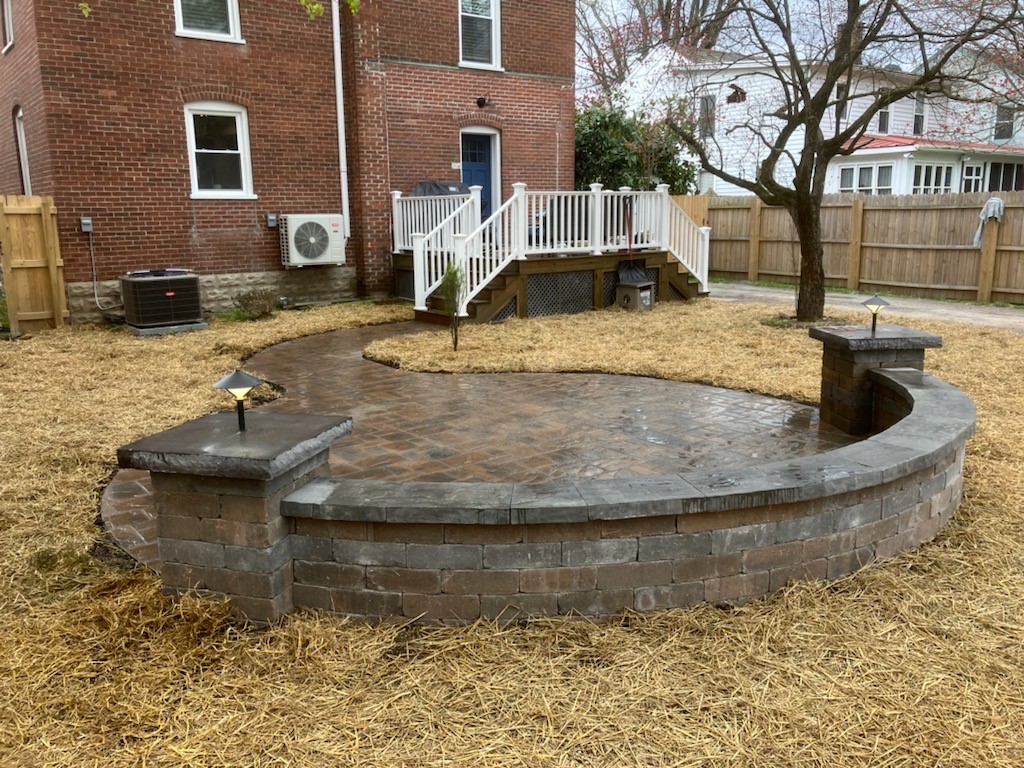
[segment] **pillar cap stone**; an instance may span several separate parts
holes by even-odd
[[[823,342],[825,346],[857,351],[880,350],[912,350],[930,348],[938,348],[942,346],[941,336],[897,325],[884,324],[877,327],[875,334],[872,334],[870,326],[817,326],[809,329],[810,337]]]
[[[336,416],[264,413],[247,413],[247,431],[239,432],[235,411],[213,413],[117,449],[118,463],[121,468],[145,469],[152,472],[246,479],[271,480],[285,473],[325,450],[352,430],[352,418]]]

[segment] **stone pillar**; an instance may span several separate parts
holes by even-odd
[[[271,622],[292,609],[292,561],[289,543],[290,522],[279,513],[282,498],[316,477],[326,474],[329,446],[351,431],[352,423],[348,417],[247,413],[247,431],[239,432],[235,412],[222,412],[209,415],[123,447],[118,452],[119,466],[150,470],[156,496],[158,517],[158,543],[165,594],[180,594],[193,591],[227,597],[233,609],[252,621]]]
[[[847,326],[815,327],[810,329],[810,336],[824,343],[822,370],[820,420],[849,434],[857,435],[868,434],[872,429],[873,407],[873,385],[868,376],[868,371],[875,368],[912,368],[924,370],[924,349],[941,347],[942,339],[936,335],[896,325],[880,325],[873,336],[869,326]]]

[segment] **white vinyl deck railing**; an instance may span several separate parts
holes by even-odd
[[[475,186],[471,188],[470,196],[425,234],[415,233],[411,234],[414,266],[414,282],[417,309],[426,309],[426,298],[437,289],[446,270],[456,255],[457,245],[465,238],[461,233],[477,229],[480,221],[480,187]]]
[[[651,249],[665,249],[697,279],[702,291],[707,288],[709,229],[698,227],[669,197],[667,184],[650,193],[628,190],[604,191],[601,184],[592,184],[589,191],[561,192],[527,192],[525,184],[513,184],[513,195],[485,221],[479,222],[479,204],[475,206],[477,227],[461,228],[472,216],[473,206],[457,208],[424,236],[417,236],[414,251],[416,278],[416,309],[425,309],[430,293],[435,290],[449,262],[459,262],[466,277],[465,297],[459,312],[465,316],[468,305],[511,261],[541,254],[599,254]]]
[[[395,252],[412,250],[413,246],[412,236],[416,233],[429,233],[444,220],[451,216],[454,211],[470,199],[470,195],[430,196],[418,197],[403,197],[401,192],[395,190],[392,194],[393,246]]]

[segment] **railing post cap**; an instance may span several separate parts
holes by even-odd
[[[513,189],[517,191],[524,190],[527,188],[527,184],[522,182],[517,182],[512,184]]]
[[[603,183],[598,182],[594,182],[589,185],[592,191],[597,192],[603,189]]]
[[[632,191],[632,188],[628,186],[620,186],[617,191],[623,192],[627,192]]]
[[[393,190],[391,193],[393,197],[398,198],[402,196],[402,192],[399,190]]]
[[[656,186],[656,191],[661,192],[666,192],[670,189],[670,185],[665,183],[661,183]]]

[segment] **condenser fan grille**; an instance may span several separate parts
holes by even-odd
[[[305,259],[315,260],[327,253],[330,241],[329,233],[326,228],[316,222],[310,221],[305,221],[297,227],[293,236],[294,247],[298,254]]]

